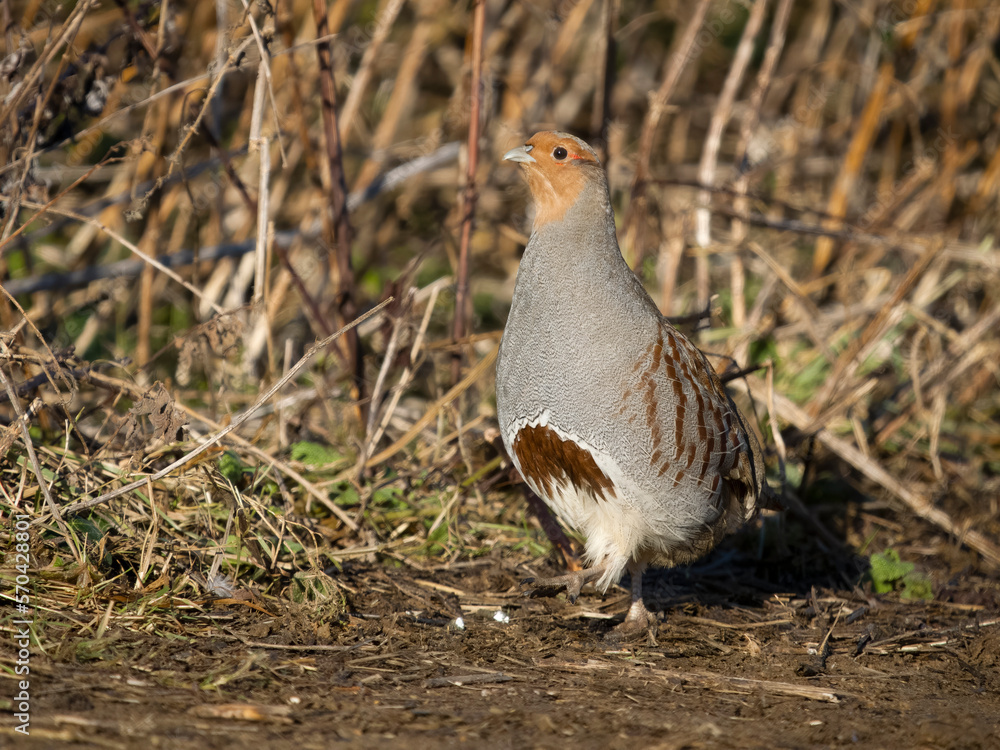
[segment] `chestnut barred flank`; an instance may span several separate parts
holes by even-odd
[[[592,455],[572,441],[561,438],[552,430],[544,426],[526,426],[517,433],[512,448],[525,479],[538,488],[540,495],[551,497],[559,483],[568,482],[576,489],[588,491],[597,501],[606,500],[614,496],[614,483],[597,465]]]

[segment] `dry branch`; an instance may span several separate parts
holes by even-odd
[[[478,165],[480,124],[481,116],[483,38],[485,22],[485,0],[475,0],[472,34],[472,58],[470,112],[467,149],[468,159],[462,203],[462,222],[458,266],[456,272],[456,297],[453,330],[453,339],[457,342],[465,338],[470,313],[468,297],[469,291],[469,256],[477,199],[476,173]],[[452,383],[459,381],[463,353],[459,348],[452,356]]]

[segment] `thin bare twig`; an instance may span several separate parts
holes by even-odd
[[[713,185],[721,141],[724,130],[730,118],[734,101],[748,65],[755,40],[762,24],[768,0],[755,0],[725,81],[711,118],[698,169],[698,180],[704,185]],[[706,191],[701,191],[698,197],[699,206],[696,212],[695,242],[703,249],[711,244],[710,220],[712,215],[708,205],[712,196]],[[709,298],[709,259],[706,254],[700,253],[695,257],[696,303],[699,309],[707,306]]]
[[[392,418],[399,401],[405,389],[409,386],[415,372],[417,360],[440,290],[450,281],[445,277],[430,284],[430,296],[426,304],[425,311],[409,354],[409,364],[404,369],[390,399],[378,428],[367,438],[372,446],[377,445]]]
[[[476,174],[478,163],[482,77],[482,55],[485,20],[485,0],[475,0],[472,35],[472,58],[470,118],[468,136],[468,158],[465,187],[462,202],[462,225],[456,282],[456,299],[453,326],[453,340],[458,342],[465,338],[469,313],[468,304],[469,280],[469,253],[477,200]],[[452,356],[452,384],[459,381],[463,356],[461,348],[457,348]]]
[[[275,133],[283,163],[287,158],[284,147],[278,115],[279,109],[274,97],[273,80],[270,62],[270,50],[264,42],[256,21],[251,11],[247,0],[241,0],[244,7],[249,24],[261,58],[260,67],[265,79],[268,94],[271,104],[275,128]],[[259,110],[263,112],[263,106]]]
[[[597,27],[597,35],[598,51],[595,57],[598,69],[591,115],[591,135],[602,145],[606,145],[609,114],[609,106],[614,83],[616,48],[615,35],[620,0],[602,0],[600,22]]]
[[[351,252],[353,232],[347,207],[347,190],[343,167],[341,141],[337,118],[337,96],[333,70],[331,44],[317,45],[323,127],[326,151],[325,164],[328,172],[330,189],[328,214],[330,231],[333,237],[335,262],[330,267],[335,274],[336,308],[340,321],[350,320],[355,316],[356,306]],[[351,329],[343,339],[342,347],[353,382],[354,395],[359,407],[362,425],[368,410],[364,398],[364,383],[360,341],[357,332]],[[313,0],[313,14],[319,37],[328,34],[327,8],[324,0]]]
[[[6,123],[21,106],[24,99],[34,91],[36,80],[40,77],[43,70],[65,46],[71,44],[90,9],[96,4],[96,0],[85,0],[73,7],[68,18],[64,23],[59,37],[53,42],[48,47],[34,64],[17,89],[4,103],[4,107],[0,112],[0,123]]]
[[[368,419],[365,434],[368,436],[363,446],[356,463],[359,482],[362,477],[367,459],[374,446],[373,435],[375,431],[375,423],[379,409],[379,403],[388,371],[395,359],[399,344],[400,334],[405,325],[412,308],[415,291],[412,287],[407,293],[393,322],[393,329],[383,358],[383,362],[371,393],[371,406],[368,413]]]

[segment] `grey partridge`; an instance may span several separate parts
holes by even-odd
[[[633,602],[620,629],[643,629],[652,622],[642,597],[642,573],[648,564],[672,566],[693,561],[711,550],[724,535],[744,524],[770,496],[758,441],[704,354],[665,319],[623,258],[619,248],[606,175],[595,152],[582,140],[562,132],[540,132],[502,158],[519,164],[529,186],[535,210],[533,229],[522,259],[496,365],[497,415],[504,445],[525,481],[566,524],[585,535],[587,569],[546,582],[565,585],[574,598],[585,581],[594,580],[603,591],[629,570]]]

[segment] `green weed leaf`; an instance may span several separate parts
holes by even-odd
[[[877,593],[888,593],[901,589],[901,598],[913,600],[928,600],[933,598],[933,592],[930,580],[924,575],[916,572],[914,563],[902,561],[897,551],[890,548],[880,553],[873,553],[869,559],[870,568],[869,573],[873,589]]]
[[[291,459],[312,466],[325,466],[343,460],[344,455],[326,445],[308,441],[301,441],[292,445],[290,451]]]
[[[219,457],[218,466],[219,470],[225,479],[234,485],[238,484],[244,473],[250,470],[242,461],[237,454],[231,451],[227,451]]]

